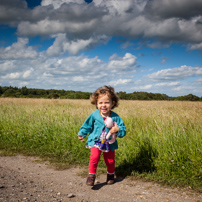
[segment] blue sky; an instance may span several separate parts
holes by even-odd
[[[186,95],[191,93],[200,97],[202,96],[202,0],[196,0],[123,0],[98,0],[94,1],[74,0],[1,0],[0,9],[0,85],[34,88],[74,90],[92,92],[97,88],[104,85],[112,85],[116,91],[124,91],[128,93],[136,91],[142,91],[156,93],[163,93],[169,96],[177,96]]]

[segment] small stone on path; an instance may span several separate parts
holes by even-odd
[[[75,196],[72,194],[68,194],[67,198],[68,197],[69,198],[73,198]]]

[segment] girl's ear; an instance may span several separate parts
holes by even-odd
[[[114,107],[115,103],[115,101],[112,102],[112,107]]]

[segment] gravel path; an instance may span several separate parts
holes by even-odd
[[[14,156],[12,157],[0,157],[0,202],[32,201],[45,202],[51,201],[86,202],[101,202],[106,201],[115,202],[157,202],[161,201],[166,202],[202,202],[202,195],[194,192],[188,189],[175,189],[163,187],[157,184],[149,182],[135,181],[128,179],[117,178],[114,185],[105,185],[106,176],[102,175],[97,178],[95,187],[90,187],[85,185],[86,179],[77,174],[81,171],[77,168],[72,168],[61,171],[57,171],[51,168],[45,163],[34,157]]]

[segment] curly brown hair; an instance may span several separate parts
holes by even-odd
[[[96,105],[97,108],[97,101],[100,95],[108,95],[111,99],[114,104],[112,108],[113,110],[116,107],[118,107],[119,98],[115,92],[114,88],[110,86],[106,86],[106,85],[104,86],[99,88],[92,94],[90,98],[91,102],[91,104]]]

